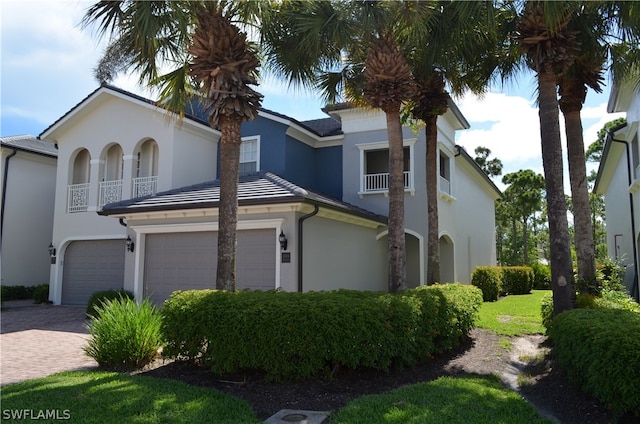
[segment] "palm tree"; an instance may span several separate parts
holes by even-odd
[[[586,2],[572,18],[571,25],[579,33],[580,51],[567,71],[558,76],[559,96],[559,105],[565,119],[569,172],[572,196],[579,284],[582,290],[590,291],[596,278],[594,233],[590,210],[589,191],[587,181],[585,153],[581,117],[581,111],[588,88],[601,93],[604,69],[609,68],[614,79],[626,78],[633,75],[634,69],[628,66],[630,50],[617,48],[625,53],[625,57],[616,60],[624,66],[612,67],[612,49],[619,46],[620,42],[638,41],[640,34],[640,19],[630,9],[638,6],[631,2]],[[636,69],[635,78],[640,79]]]
[[[530,68],[536,72],[538,83],[538,101],[543,165],[545,180],[549,227],[554,315],[573,308],[575,295],[573,272],[567,216],[567,206],[564,193],[562,153],[556,85],[556,75],[565,71],[573,61],[577,50],[576,33],[567,30],[573,6],[572,2],[548,2],[528,1],[517,23],[516,38]]]
[[[143,2],[130,0],[121,2],[100,1],[89,8],[83,19],[84,26],[98,23],[100,36],[110,33],[111,41],[97,73],[103,80],[130,67],[139,72],[141,84],[159,87],[161,92],[159,104],[180,116],[184,115],[185,105],[198,89],[206,100],[204,105],[211,127],[220,129],[220,197],[216,289],[235,290],[235,269],[237,214],[237,190],[239,171],[240,123],[256,118],[262,96],[249,86],[257,84],[259,62],[254,48],[247,40],[245,35],[232,21],[233,16],[239,17],[246,23],[259,14],[261,2],[189,2],[161,1]],[[160,75],[160,65],[174,65],[173,70]]]
[[[483,93],[497,74],[510,75],[516,68],[516,62],[510,59],[511,51],[503,49],[501,34],[513,12],[509,8],[499,9],[487,2],[463,2],[434,1],[430,2],[406,2],[404,43],[410,51],[408,55],[418,88],[408,107],[413,118],[424,122],[426,137],[426,174],[428,231],[427,242],[428,257],[426,283],[430,285],[440,281],[439,229],[438,218],[438,171],[437,118],[448,111],[450,98],[447,87],[456,95],[461,95],[468,90],[478,93]]]
[[[333,103],[343,95],[354,104],[382,109],[386,116],[389,147],[389,189],[388,258],[389,266],[388,287],[391,292],[402,290],[406,287],[406,271],[404,219],[403,135],[400,114],[402,104],[413,96],[414,84],[410,69],[397,43],[395,29],[398,5],[393,2],[340,2],[284,1],[273,11],[278,19],[264,19],[263,43],[266,50],[267,62],[277,75],[286,79],[292,84],[297,84],[321,90],[325,99]]]

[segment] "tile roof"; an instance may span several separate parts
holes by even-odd
[[[1,145],[46,156],[57,157],[58,152],[56,147],[53,143],[41,140],[31,135],[15,135],[17,136],[2,137],[0,140]]]
[[[387,218],[373,213],[352,205],[305,189],[270,172],[257,172],[240,176],[238,188],[238,206],[259,205],[304,202],[315,204],[383,223],[387,223]],[[178,210],[202,208],[214,208],[219,206],[220,191],[219,180],[189,186],[175,189],[139,198],[131,199],[105,205],[100,213],[102,215],[111,215],[144,212]]]

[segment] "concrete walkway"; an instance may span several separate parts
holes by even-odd
[[[97,362],[85,355],[82,349],[87,343],[88,333],[85,327],[85,307],[35,305],[30,301],[11,301],[4,303],[0,318],[0,385],[4,385],[41,377],[63,371],[96,368]]]

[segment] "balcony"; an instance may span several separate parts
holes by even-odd
[[[375,174],[367,174],[363,175],[362,186],[362,193],[379,193],[388,192],[389,186],[389,173],[379,173]],[[413,190],[413,173],[410,171],[404,171],[404,190]]]
[[[116,202],[122,200],[122,194],[123,180],[113,180],[111,181],[104,181],[100,182],[99,189],[99,207],[101,210],[103,206],[109,203]]]
[[[83,183],[81,184],[74,184],[68,186],[68,200],[67,211],[68,213],[83,212],[87,211],[88,208],[89,192],[90,183]]]
[[[132,182],[132,197],[134,198],[146,196],[155,194],[157,191],[157,186],[158,176],[151,176],[149,177],[144,177],[134,178]]]

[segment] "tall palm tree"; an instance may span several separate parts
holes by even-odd
[[[585,100],[588,88],[601,93],[604,73],[607,67],[614,79],[634,77],[640,80],[637,67],[629,66],[631,54],[639,49],[640,35],[640,8],[633,2],[615,2],[585,2],[574,14],[570,23],[571,27],[577,31],[580,43],[580,51],[567,71],[558,76],[559,96],[559,104],[565,120],[569,171],[572,196],[579,284],[582,290],[591,291],[596,278],[595,257],[596,257],[587,180],[585,154],[581,116],[581,110]],[[625,57],[618,57],[616,61],[621,65],[614,68],[612,51],[614,47],[623,52]],[[631,49],[619,48],[621,43],[626,43]]]
[[[257,84],[259,62],[254,47],[247,41],[246,36],[231,20],[235,16],[246,22],[259,15],[261,2],[218,2],[138,1],[130,0],[120,2],[100,1],[89,8],[83,19],[83,25],[97,24],[100,36],[111,35],[111,41],[97,73],[103,80],[131,67],[139,73],[141,84],[160,87],[160,105],[182,116],[188,101],[193,97],[195,90],[199,90],[206,100],[204,105],[211,126],[220,130],[220,190],[218,252],[216,289],[235,290],[236,229],[237,225],[237,190],[239,171],[240,123],[256,118],[262,96],[250,87]],[[165,64],[174,68],[162,75],[160,69]]]
[[[410,69],[396,41],[395,27],[398,5],[393,2],[349,2],[283,1],[273,11],[279,18],[264,21],[263,39],[267,60],[276,74],[292,83],[321,90],[325,99],[334,102],[343,95],[353,103],[381,109],[386,115],[389,149],[389,195],[388,258],[389,266],[388,287],[391,292],[402,290],[406,287],[406,264],[404,226],[403,139],[400,115],[401,105],[413,96],[414,84]]]
[[[427,242],[428,257],[426,283],[430,285],[440,281],[439,227],[438,218],[438,163],[437,118],[448,111],[450,98],[447,88],[455,95],[460,95],[469,90],[478,94],[485,92],[491,81],[500,74],[507,75],[517,70],[517,62],[512,59],[513,53],[503,47],[501,33],[505,31],[505,25],[513,14],[512,10],[495,8],[491,2],[466,2],[432,1],[428,2],[405,2],[404,37],[402,41],[410,51],[408,55],[418,88],[408,107],[412,117],[424,123],[426,136],[426,174],[428,231]]]
[[[571,18],[573,4],[569,2],[547,2],[531,1],[526,3],[523,11],[517,22],[516,39],[526,58],[528,66],[536,73],[538,84],[538,99],[543,166],[544,171],[549,225],[550,247],[550,258],[554,307],[554,315],[573,308],[575,296],[573,272],[567,216],[567,207],[564,193],[562,151],[559,122],[558,101],[556,91],[556,75],[566,71],[573,61],[577,50],[576,33],[566,30]]]

